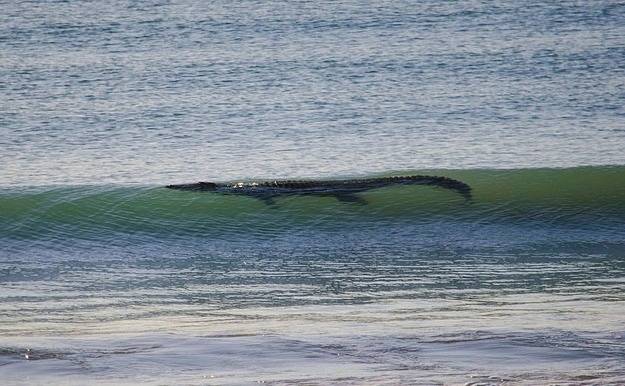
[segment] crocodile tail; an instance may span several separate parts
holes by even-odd
[[[472,190],[469,185],[461,181],[447,177],[441,176],[415,175],[410,176],[402,176],[392,177],[397,183],[415,184],[433,186],[444,188],[454,191],[462,195],[467,200],[472,200]]]

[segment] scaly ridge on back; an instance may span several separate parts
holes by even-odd
[[[206,182],[201,182],[193,184],[168,185],[167,188],[182,190],[201,191],[216,191],[227,194],[242,194],[261,197],[279,196],[285,194],[299,194],[334,195],[344,200],[350,195],[372,189],[398,184],[409,184],[433,186],[452,190],[460,194],[468,200],[471,199],[471,187],[464,182],[443,176],[415,175],[402,176],[400,175],[375,178],[335,180],[277,180],[258,182],[240,182],[225,184]]]

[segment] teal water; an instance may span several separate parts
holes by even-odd
[[[624,5],[619,1],[563,2],[285,2],[111,1],[68,1],[1,2],[0,27],[0,373],[2,384],[445,384],[617,384],[625,382],[625,184]],[[450,190],[424,186],[389,187],[361,193],[367,204],[345,203],[330,197],[283,197],[272,206],[254,198],[164,189],[164,184],[203,181],[223,182],[281,178],[367,178],[398,174],[432,174],[458,179],[473,187],[470,202]]]
[[[460,178],[472,186],[472,201],[444,189],[422,186],[389,187],[360,194],[368,204],[344,203],[329,197],[286,197],[270,205],[254,198],[172,190],[157,186],[90,185],[6,188],[0,192],[1,278],[0,315],[2,377],[19,385],[25,372],[33,382],[244,384],[261,381],[272,383],[467,383],[621,382],[624,353],[623,332],[625,209],[625,168],[613,166],[551,169],[420,171]]]

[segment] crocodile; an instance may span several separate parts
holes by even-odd
[[[424,175],[409,175],[407,176],[394,176],[374,178],[334,180],[282,180],[251,182],[233,182],[229,183],[201,182],[186,184],[167,185],[166,188],[186,191],[213,192],[229,195],[244,195],[260,199],[268,204],[272,204],[275,197],[299,195],[308,196],[327,196],[334,197],[340,201],[345,202],[366,203],[365,199],[355,194],[361,192],[393,185],[424,185],[447,189],[458,193],[468,201],[472,200],[471,188],[467,183],[447,177]]]

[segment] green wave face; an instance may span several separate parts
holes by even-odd
[[[462,181],[472,186],[473,200],[467,201],[454,191],[424,186],[393,186],[361,193],[368,205],[339,202],[331,197],[290,196],[276,199],[273,206],[253,198],[210,193],[177,191],[158,187],[128,187],[90,186],[7,189],[0,191],[0,229],[2,238],[37,238],[49,235],[100,238],[112,234],[136,233],[151,234],[161,237],[174,237],[188,234],[201,235],[254,232],[259,233],[286,230],[295,227],[330,229],[351,226],[382,226],[398,222],[420,224],[429,222],[500,223],[520,224],[540,223],[544,226],[556,224],[563,226],[582,227],[599,224],[604,227],[618,227],[625,224],[625,167],[581,167],[566,169],[472,170],[425,170],[403,173],[442,175]]]

